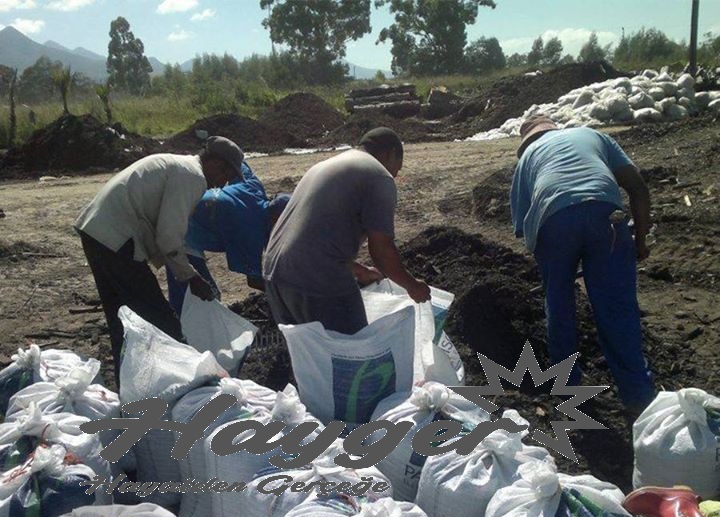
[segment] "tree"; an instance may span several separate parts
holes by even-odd
[[[9,123],[8,147],[13,147],[15,142],[17,131],[16,104],[16,95],[15,97],[17,81],[17,69],[14,69],[10,78],[9,95],[10,110]]]
[[[543,40],[540,35],[533,43],[530,51],[527,56],[527,64],[530,66],[541,66],[544,54],[544,45]]]
[[[23,71],[18,81],[17,96],[22,102],[31,103],[39,101],[43,101],[54,96],[56,89],[53,79],[54,75],[63,69],[62,63],[58,61],[54,62],[42,55],[34,64]]]
[[[110,82],[115,89],[126,91],[132,94],[143,94],[150,87],[150,75],[152,67],[144,53],[144,46],[141,40],[132,33],[128,22],[124,17],[119,17],[111,23],[109,35],[108,56],[106,64]]]
[[[516,68],[523,67],[527,65],[527,54],[522,54],[516,53],[507,58],[507,66],[511,68]]]
[[[560,60],[559,64],[563,65],[575,63],[576,62],[575,58],[571,55],[567,54]]]
[[[560,61],[562,56],[563,48],[561,40],[557,37],[554,37],[545,42],[542,54],[542,64],[545,66],[556,66]]]
[[[96,85],[95,90],[98,97],[101,101],[106,115],[107,123],[112,125],[112,118],[113,120],[111,105],[110,103],[111,85],[108,79],[105,84],[100,85]]]
[[[581,48],[577,61],[585,63],[597,61],[606,61],[609,54],[611,45],[604,47],[600,46],[596,32],[592,32],[587,43]]]
[[[395,15],[395,21],[391,26],[382,30],[379,36],[378,43],[390,40],[392,44],[392,69],[395,74],[422,75],[458,73],[462,71],[467,37],[466,26],[475,23],[480,6],[495,8],[495,0],[375,0],[375,7],[381,7],[389,3],[390,11]]]
[[[482,37],[469,45],[465,53],[468,71],[472,73],[483,74],[491,71],[503,69],[507,66],[507,61],[501,46],[497,38],[488,38]]]
[[[340,60],[346,55],[347,42],[358,39],[371,31],[370,20],[371,0],[260,0],[261,8],[269,10],[269,14],[262,24],[269,30],[272,42],[288,46],[290,56],[301,65],[298,70],[305,81],[316,84],[337,83],[344,80],[348,69]]]
[[[672,40],[660,30],[652,29],[647,30],[643,28],[630,36],[623,37],[615,50],[613,58],[615,62],[631,66],[651,65],[657,63],[668,63],[672,61],[685,60],[686,56],[686,47]]]
[[[63,115],[69,115],[68,103],[67,102],[69,92],[75,78],[70,67],[57,70],[53,73],[53,83],[61,96],[63,105]]]

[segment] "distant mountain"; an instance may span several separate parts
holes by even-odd
[[[357,79],[361,80],[366,79],[373,79],[379,71],[389,78],[393,76],[392,72],[390,70],[386,70],[366,68],[349,62],[346,62],[349,68],[349,75],[353,76]]]
[[[12,27],[6,27],[0,31],[0,65],[4,65],[22,70],[31,66],[43,55],[54,61],[60,61],[66,66],[70,66],[73,71],[82,73],[91,79],[100,82],[105,80],[107,76],[106,65],[106,57],[82,47],[78,47],[72,50],[52,40],[47,41],[43,44],[34,41]],[[358,66],[348,62],[349,74],[359,79],[373,79],[379,70]],[[153,57],[148,57],[149,61],[153,69],[152,75],[159,75],[164,72],[165,64]],[[185,72],[192,71],[193,58],[180,64],[180,68]],[[389,70],[380,70],[388,77],[393,76]]]
[[[76,55],[96,60],[105,62],[107,57],[89,50],[82,47],[77,47],[71,52]]]
[[[102,80],[106,74],[104,63],[75,54],[58,44],[46,46],[32,40],[11,26],[0,30],[0,64],[23,70],[32,65],[43,55],[54,61],[60,61],[67,66],[71,66],[74,71],[79,72],[95,80]]]
[[[165,68],[165,64],[160,61],[156,58],[152,57],[149,57],[148,59],[152,67],[153,71],[151,75],[159,75],[163,74]]]
[[[54,41],[47,41],[44,45],[34,41],[11,26],[0,30],[0,64],[15,68],[21,71],[33,65],[43,55],[54,61],[60,61],[66,66],[70,66],[74,72],[79,72],[96,81],[103,81],[107,78],[106,63],[106,57],[82,47],[78,47],[72,50]],[[165,65],[155,58],[150,57],[149,61],[153,69],[153,75],[162,73]]]

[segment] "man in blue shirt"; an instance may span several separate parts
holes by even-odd
[[[197,205],[189,224],[186,239],[186,247],[189,261],[198,272],[212,286],[219,299],[219,289],[208,268],[204,254],[205,251],[225,253],[229,270],[246,275],[249,286],[263,291],[264,285],[262,278],[261,258],[272,228],[290,199],[289,194],[280,194],[269,201],[262,183],[245,161],[242,165],[242,177],[238,176],[224,188],[209,190]],[[169,270],[167,276],[170,303],[177,315],[181,315],[187,284],[178,281]]]
[[[646,239],[650,226],[650,198],[648,189],[634,164],[615,141],[609,136],[589,128],[559,129],[548,117],[532,117],[521,126],[522,141],[518,151],[519,162],[516,168],[511,189],[512,218],[516,236],[525,238],[526,245],[536,258],[545,288],[549,351],[552,363],[557,364],[577,352],[575,287],[578,266],[582,262],[584,280],[597,325],[601,347],[618,386],[621,398],[631,414],[636,414],[654,399],[655,389],[642,350],[642,335],[637,293],[636,261],[645,259],[649,255]],[[628,192],[635,228],[634,241],[624,210],[620,187]],[[576,364],[570,378],[570,384],[580,384],[581,373]]]

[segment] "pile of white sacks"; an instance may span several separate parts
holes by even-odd
[[[467,139],[476,141],[500,139],[519,135],[522,122],[531,115],[548,115],[560,128],[568,128],[586,126],[595,127],[633,122],[676,121],[707,111],[720,113],[720,91],[695,92],[695,80],[689,73],[674,77],[665,70],[659,73],[653,70],[646,70],[641,74],[632,78],[624,77],[593,84],[576,89],[561,97],[554,103],[531,106],[521,117],[508,120],[499,128],[477,134]]]
[[[434,289],[432,302],[418,307],[401,288],[387,281],[362,292],[371,324],[353,337],[332,333],[315,324],[280,327],[286,337],[298,386],[289,385],[279,393],[252,382],[230,376],[220,360],[234,370],[242,359],[238,342],[201,351],[172,339],[125,307],[119,311],[126,331],[119,397],[96,382],[100,363],[65,351],[21,350],[0,374],[0,394],[10,400],[0,430],[0,517],[353,517],[517,517],[531,515],[578,515],[629,516],[622,506],[624,495],[616,486],[589,476],[570,476],[559,473],[549,450],[528,443],[528,434],[498,430],[484,438],[470,455],[462,456],[453,451],[427,458],[412,451],[412,438],[424,426],[436,420],[452,420],[464,426],[458,440],[492,416],[447,388],[462,383],[464,373],[454,358],[455,351],[442,329],[453,295]],[[720,443],[720,400],[698,389],[663,392],[634,425],[635,486],[686,484],[708,499],[720,497],[720,470],[716,450]],[[242,451],[219,457],[210,447],[216,435],[251,420],[264,424],[277,420],[286,424],[276,440],[306,421],[319,423],[304,443],[314,440],[330,421],[347,418],[350,427],[377,420],[412,424],[405,438],[390,455],[373,467],[350,469],[336,465],[334,459],[345,452],[340,437],[324,453],[302,468],[282,470],[269,463],[271,457],[285,453],[279,448],[257,455]],[[148,398],[161,398],[168,404],[167,419],[186,423],[217,396],[230,394],[237,402],[212,423],[183,460],[174,460],[169,454],[178,436],[168,431],[149,431],[118,464],[109,464],[98,455],[115,435],[85,435],[78,426],[90,420],[120,416],[123,405]],[[100,476],[109,480],[121,478],[134,470],[138,483],[207,481],[216,478],[223,482],[248,484],[241,492],[191,493],[107,494],[103,488],[88,496],[79,483]],[[261,493],[258,486],[277,474],[291,476],[294,482],[332,482],[353,485],[373,479],[372,488],[364,494],[286,490],[281,493]],[[244,334],[249,324],[240,318],[233,323],[219,306],[209,302],[202,310],[218,312],[209,321],[229,320],[225,328]],[[317,340],[321,344],[312,349],[317,364],[307,364],[307,344]],[[521,425],[528,423],[513,409],[501,415]],[[255,431],[246,431],[233,438],[233,445],[250,438]],[[284,480],[264,484],[266,492],[284,484]],[[343,359],[341,370],[324,366]],[[368,444],[382,438],[382,433],[366,438]]]

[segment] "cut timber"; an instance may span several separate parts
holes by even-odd
[[[353,98],[370,97],[377,96],[381,96],[396,93],[408,93],[412,95],[416,95],[416,86],[413,84],[404,84],[395,86],[387,85],[383,85],[376,87],[364,89],[357,89],[351,90],[346,97]]]
[[[415,116],[420,112],[421,106],[420,101],[401,101],[403,102],[370,104],[371,105],[356,106],[354,109],[356,113],[366,114],[367,113],[383,113],[396,118],[405,118]]]

